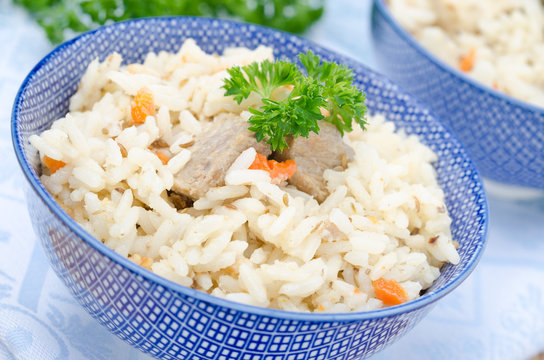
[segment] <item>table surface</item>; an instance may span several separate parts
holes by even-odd
[[[20,9],[7,0],[0,0],[0,188],[0,350],[0,359],[151,359],[112,335],[87,314],[75,301],[50,268],[32,230],[23,193],[24,179],[13,153],[10,135],[10,113],[16,91],[31,68],[52,48],[41,29]],[[486,182],[489,198],[490,216],[489,239],[487,248],[477,268],[465,282],[440,302],[423,321],[399,341],[376,355],[372,359],[528,359],[544,349],[544,193],[515,191]],[[371,67],[375,67],[369,34],[370,8],[369,0],[329,0],[324,16],[305,36],[322,45],[355,58]]]

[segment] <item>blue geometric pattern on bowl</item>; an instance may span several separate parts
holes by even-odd
[[[544,189],[544,109],[521,101],[478,83],[456,69],[449,66],[418,44],[414,38],[400,26],[392,16],[383,0],[374,0],[372,14],[372,34],[377,65],[384,74],[421,100],[456,134],[467,150],[483,176],[503,183]]]
[[[427,111],[395,85],[356,62],[331,52],[298,37],[261,27],[214,19],[178,17],[143,19],[120,23],[88,33],[60,46],[42,60],[26,78],[15,100],[12,121],[12,134],[17,157],[30,184],[27,195],[29,209],[35,230],[55,271],[86,310],[113,333],[143,351],[162,359],[194,359],[255,360],[358,359],[370,356],[401,336],[424,317],[436,301],[459,285],[475,267],[484,248],[488,219],[486,198],[479,175],[460,143]],[[28,137],[50,127],[53,121],[67,112],[69,98],[76,91],[79,81],[89,62],[98,57],[102,60],[114,51],[120,52],[127,63],[142,61],[149,51],[176,51],[186,38],[194,38],[205,51],[221,53],[226,46],[243,46],[254,48],[260,44],[273,46],[276,57],[295,59],[298,53],[311,50],[326,60],[342,62],[354,69],[356,85],[366,90],[369,110],[373,113],[383,113],[408,133],[416,134],[438,154],[438,177],[446,195],[447,205],[453,219],[453,236],[459,242],[461,261],[457,266],[445,265],[440,277],[420,299],[391,308],[362,313],[334,314],[305,314],[248,306],[221,299],[168,281],[120,256],[86,232],[63,211],[40,183],[37,155],[28,142]]]

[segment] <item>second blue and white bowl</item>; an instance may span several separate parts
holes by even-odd
[[[544,109],[516,99],[479,83],[460,71],[446,64],[420,45],[394,18],[388,8],[385,0],[374,0],[372,12],[372,34],[377,64],[380,71],[421,100],[451,129],[464,145],[483,176],[502,183],[540,189],[544,189]]]

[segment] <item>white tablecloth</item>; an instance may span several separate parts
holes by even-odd
[[[22,9],[16,7],[7,0],[0,0],[0,257],[0,359],[151,359],[112,335],[88,315],[74,300],[47,264],[43,251],[32,230],[23,194],[24,179],[13,153],[10,135],[10,114],[15,94],[25,75],[52,48],[41,30]],[[502,189],[492,189],[489,199],[491,218],[488,246],[480,264],[469,279],[437,305],[421,323],[405,337],[373,358],[378,359],[467,359],[526,359],[544,349],[544,193],[524,196],[524,200],[506,198]],[[306,36],[318,43],[356,58],[366,64],[373,65],[369,35],[369,0],[331,0],[322,19]]]

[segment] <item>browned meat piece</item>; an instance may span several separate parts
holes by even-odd
[[[210,188],[224,185],[224,178],[227,170],[241,153],[249,147],[254,147],[257,152],[268,156],[270,152],[269,145],[265,143],[258,143],[253,132],[248,130],[248,123],[234,114],[232,117],[224,116],[215,120],[213,126],[207,131],[195,139],[195,143],[189,148],[191,152],[191,159],[180,172],[175,175],[173,190],[196,200],[205,195]]]
[[[308,138],[299,137],[292,141],[288,149],[280,153],[275,154],[275,158],[282,161],[289,159],[295,160],[297,166],[297,170],[293,176],[289,179],[289,183],[293,184],[300,190],[314,196],[317,201],[321,203],[329,195],[323,175],[324,170],[329,169],[341,168],[345,169],[348,162],[352,160],[354,156],[354,151],[344,143],[340,134],[334,125],[327,122],[320,122],[320,127],[319,136],[312,132]]]

